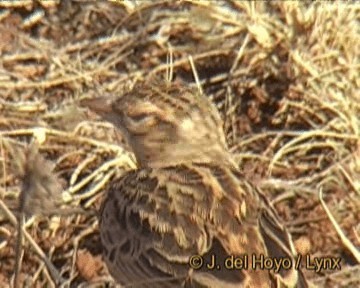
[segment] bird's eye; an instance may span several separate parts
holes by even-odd
[[[151,127],[157,123],[156,118],[156,116],[150,113],[135,113],[133,114],[129,114],[125,116],[125,120],[129,129],[142,129]]]
[[[153,116],[146,113],[138,113],[140,114],[128,115],[133,121],[137,122],[141,122],[145,121]]]

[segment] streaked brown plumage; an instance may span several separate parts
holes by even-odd
[[[84,101],[83,103],[112,123],[123,132],[139,163],[139,169],[126,173],[123,177],[112,184],[102,208],[100,223],[100,228],[105,260],[112,276],[120,283],[129,287],[274,287],[279,283],[283,286],[296,287],[308,287],[300,271],[283,269],[277,274],[262,269],[228,270],[222,264],[229,255],[240,256],[249,255],[249,268],[252,264],[251,256],[286,257],[294,261],[294,249],[289,235],[279,221],[274,210],[258,189],[245,180],[237,168],[228,151],[219,114],[206,97],[191,89],[175,84],[146,83],[137,85],[132,91],[115,100],[100,98]],[[211,254],[215,256],[222,269],[192,269],[189,265],[189,260],[192,255],[202,255],[205,263],[211,263]]]

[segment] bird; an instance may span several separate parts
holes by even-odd
[[[236,163],[228,148],[220,114],[210,99],[196,88],[184,83],[152,79],[140,81],[130,90],[117,97],[102,96],[83,100],[81,104],[99,115],[102,119],[111,123],[123,134],[137,161],[139,168],[127,172],[111,182],[101,208],[99,226],[104,259],[110,273],[116,282],[126,287],[226,287],[309,287],[302,272],[295,267],[296,253],[291,237],[270,202],[260,189],[246,179]],[[276,269],[274,263],[280,259],[287,259]]]

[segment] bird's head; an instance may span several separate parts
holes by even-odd
[[[191,89],[175,83],[143,83],[137,85],[130,91],[118,98],[101,97],[82,101],[83,105],[88,107],[106,120],[114,124],[123,134],[129,145],[132,149],[141,167],[150,167],[155,168],[187,162],[199,161],[204,162],[228,161],[229,155],[219,113],[207,97],[201,94],[195,89]]]

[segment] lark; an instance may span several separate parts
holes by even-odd
[[[88,107],[121,131],[138,162],[138,169],[127,173],[111,184],[100,213],[100,230],[104,259],[113,278],[126,287],[308,287],[303,275],[295,266],[296,255],[290,235],[280,221],[274,209],[259,189],[247,181],[241,173],[228,149],[219,113],[209,99],[197,91],[182,84],[149,81],[135,85],[134,89],[118,98],[101,97],[83,101],[83,105]],[[288,259],[282,267],[269,266],[277,259]]]

